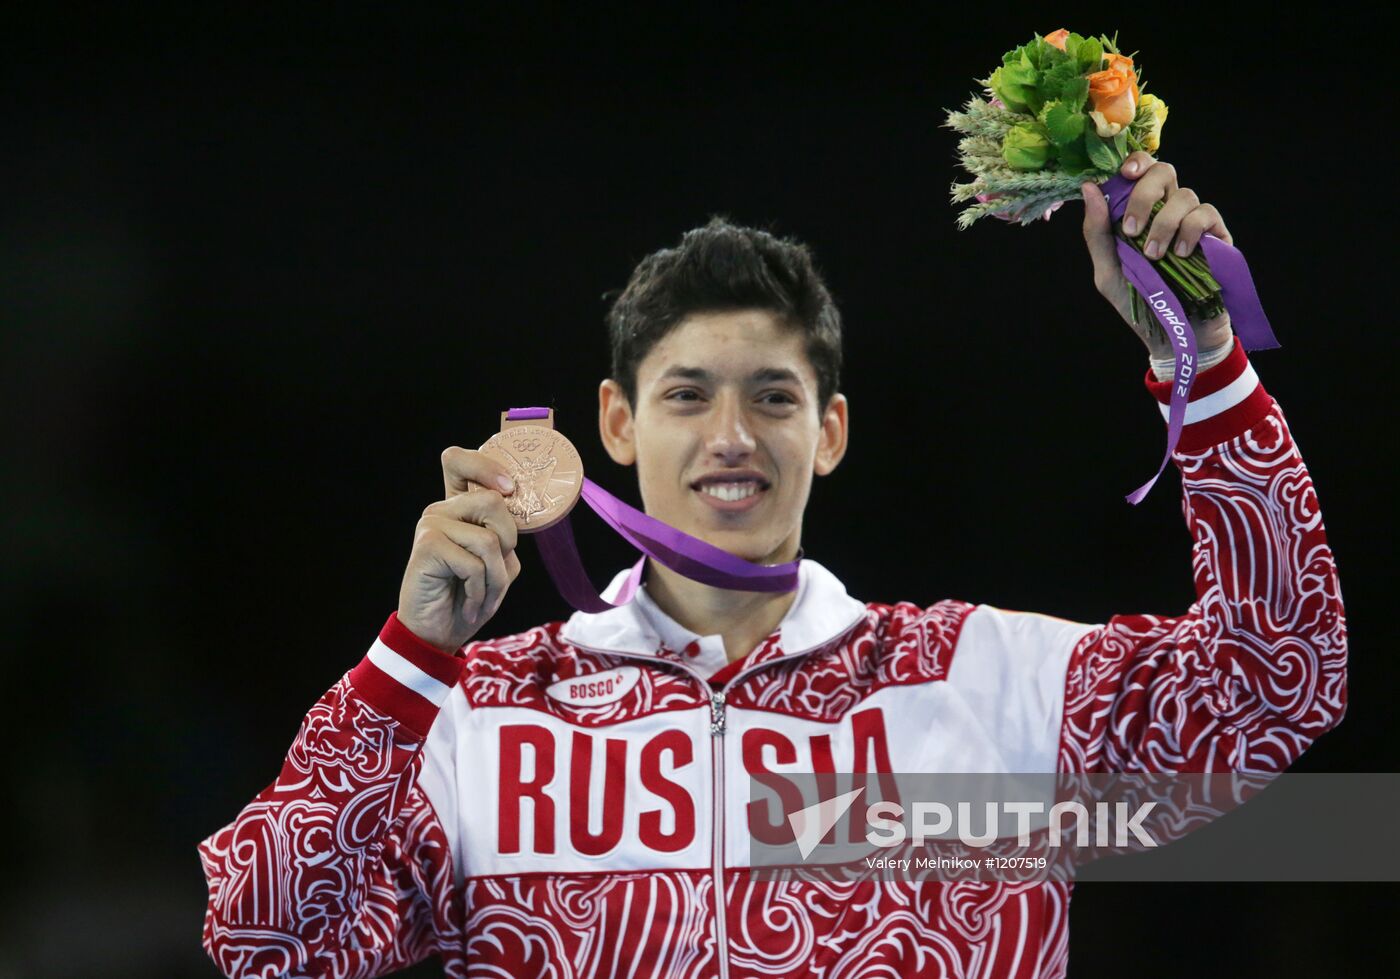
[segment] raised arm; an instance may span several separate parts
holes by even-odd
[[[248,804],[233,822],[198,845],[210,890],[203,945],[227,976],[372,977],[405,967],[437,951],[460,950],[459,915],[450,914],[454,879],[451,844],[425,787],[432,785],[438,802],[455,810],[455,780],[450,763],[427,760],[424,748],[431,728],[439,759],[453,757],[459,745],[452,710],[444,712],[465,667],[465,643],[492,617],[519,570],[515,525],[501,494],[513,488],[501,466],[480,453],[453,447],[442,454],[445,497],[427,506],[419,520],[397,607],[364,659],[327,692],[307,714],[276,779]],[[465,711],[465,700],[458,691],[454,707]]]
[[[1194,540],[1193,569],[1197,600],[1183,616],[1119,615],[1080,638],[1069,656],[1058,768],[1075,771],[1279,771],[1291,764],[1310,743],[1341,720],[1346,704],[1346,646],[1344,614],[1335,566],[1310,478],[1277,403],[1265,392],[1241,347],[1236,343],[1224,361],[1198,376],[1175,460],[1182,474],[1185,518]],[[1171,384],[1148,374],[1147,386],[1165,407]]]
[[[306,715],[277,777],[244,808],[234,821],[200,843],[198,848],[210,891],[202,942],[218,967],[227,976],[374,977],[418,962],[456,938],[449,908],[453,876],[446,835],[419,781],[424,740],[462,671],[464,660],[422,643],[392,615],[364,659],[325,693]]]

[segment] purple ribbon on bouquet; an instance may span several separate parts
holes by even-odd
[[[777,565],[759,565],[733,555],[650,516],[620,500],[586,477],[582,479],[581,499],[625,539],[645,555],[632,568],[613,604],[603,599],[592,584],[579,555],[568,517],[533,535],[547,569],[562,597],[576,609],[594,614],[629,603],[640,584],[647,556],[686,577],[718,588],[760,592],[789,592],[797,589],[800,559]],[[548,408],[513,408],[506,413],[509,422],[549,418]]]
[[[1141,294],[1173,343],[1176,354],[1169,410],[1166,452],[1157,471],[1148,481],[1125,498],[1135,505],[1145,497],[1165,468],[1178,443],[1198,361],[1196,339],[1183,305],[1150,261],[1129,242],[1114,235],[1123,274]],[[1262,308],[1245,257],[1237,248],[1210,234],[1203,234],[1199,243],[1214,277],[1221,284],[1221,295],[1236,338],[1246,351],[1280,347]],[[1111,225],[1122,219],[1134,182],[1116,174],[1099,186],[1109,205]]]

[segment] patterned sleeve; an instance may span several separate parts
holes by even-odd
[[[1060,771],[1159,772],[1278,772],[1291,765],[1311,742],[1341,721],[1346,707],[1346,628],[1338,580],[1311,480],[1277,403],[1265,392],[1238,342],[1228,359],[1197,377],[1174,459],[1182,474],[1184,515],[1194,540],[1193,569],[1197,600],[1183,616],[1119,615],[1080,638],[1069,655],[1058,763]],[[1173,381],[1158,382],[1151,374],[1144,380],[1165,414]]]
[[[434,953],[451,930],[452,865],[443,829],[418,783],[425,737],[461,673],[465,661],[425,644],[398,622],[393,614],[364,659],[323,695],[306,716],[277,776],[230,824],[198,844],[210,895],[202,934],[205,949],[226,976],[370,977],[401,969]]]

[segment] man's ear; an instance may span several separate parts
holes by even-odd
[[[600,435],[605,448],[611,458],[620,465],[631,465],[635,462],[636,454],[634,441],[632,409],[622,388],[615,380],[605,379],[599,386],[599,419]]]
[[[814,464],[815,475],[825,476],[834,470],[846,453],[848,434],[848,403],[846,397],[839,393],[834,395],[824,411],[821,421],[821,431]]]

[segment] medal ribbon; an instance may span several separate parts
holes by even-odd
[[[606,602],[596,590],[582,565],[568,516],[546,529],[533,534],[543,561],[560,594],[571,606],[585,612],[602,612],[629,602],[640,584],[647,556],[687,578],[719,588],[761,592],[789,592],[797,589],[800,559],[777,565],[759,565],[736,556],[654,518],[620,500],[584,476],[581,497],[614,530],[645,555],[632,568],[614,603]],[[507,412],[508,421],[546,419],[549,413],[547,408],[513,408]]]
[[[1123,274],[1141,294],[1175,347],[1174,381],[1170,398],[1166,452],[1156,474],[1125,498],[1137,505],[1149,492],[1171,458],[1179,440],[1198,360],[1196,339],[1183,305],[1150,261],[1129,242],[1114,235]],[[1221,295],[1237,340],[1246,351],[1280,347],[1262,308],[1244,253],[1214,235],[1204,234],[1198,242],[1214,277],[1221,284]],[[1133,182],[1117,174],[1099,186],[1109,205],[1111,223],[1118,222],[1126,211]]]

